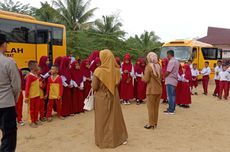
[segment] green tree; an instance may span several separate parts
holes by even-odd
[[[61,20],[60,20],[58,12],[46,1],[47,2],[42,3],[44,2],[39,2],[41,3],[41,7],[35,11],[35,17],[39,20],[47,22],[57,23],[61,23]]]
[[[86,53],[85,52],[89,47],[87,43],[87,42],[91,38],[88,38],[87,34],[81,32],[83,31],[88,30],[89,30],[95,22],[89,21],[93,16],[97,8],[88,9],[91,1],[84,2],[84,0],[53,0],[53,3],[54,7],[57,11],[63,24],[65,24],[67,28],[67,51],[70,52],[76,52],[77,55],[82,56],[84,57]]]
[[[144,33],[139,36],[137,35],[134,36],[136,37],[131,37],[126,41],[128,49],[135,50],[139,52],[139,54],[146,55],[148,52],[153,51],[157,53],[159,53],[159,51],[161,44],[159,40],[160,39],[152,30],[151,32],[145,31]]]
[[[97,19],[95,22],[95,24],[94,29],[96,33],[102,34],[106,34],[116,36],[118,38],[123,38],[125,34],[125,32],[121,30],[122,25],[123,26],[119,19],[117,15],[112,15],[108,16],[102,16],[102,19]]]
[[[125,46],[124,37],[126,33],[122,30],[121,31],[122,25],[122,24],[119,19],[118,15],[111,15],[107,16],[102,16],[102,19],[97,19],[95,22],[93,29],[89,34],[92,37],[94,37],[94,44],[96,44],[97,49],[110,49],[116,54],[114,55],[119,55],[120,53],[119,49],[120,50],[124,50],[125,48]]]
[[[37,8],[35,8],[31,6],[29,5],[31,4],[24,4],[19,1],[15,1],[15,2],[12,0],[1,0],[0,5],[0,9],[6,11],[14,12],[28,15],[34,15],[34,13],[36,9]]]
[[[61,0],[53,0],[54,7],[56,8],[61,18],[64,22],[68,29],[73,31],[89,29],[92,25],[94,22],[89,21],[92,17],[93,16],[95,11],[98,8],[89,9],[88,11],[88,8],[90,4],[91,1],[90,0],[85,3],[84,2],[83,0],[64,0],[64,2]]]

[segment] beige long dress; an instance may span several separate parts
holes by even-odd
[[[92,87],[95,92],[94,91],[95,111],[95,142],[98,147],[103,148],[114,148],[120,145],[127,140],[128,136],[127,131],[122,112],[121,107],[119,101],[119,96],[117,86],[116,89],[114,97],[101,81],[95,76],[94,75],[92,83]]]

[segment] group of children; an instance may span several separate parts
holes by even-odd
[[[206,95],[208,94],[208,86],[210,78],[211,70],[209,66],[209,62],[205,62],[205,65],[201,72],[197,68],[197,64],[192,62],[190,59],[184,66],[180,68],[178,76],[178,84],[176,90],[176,101],[177,105],[182,106],[180,107],[188,108],[191,103],[191,95],[198,95],[197,89],[198,85],[198,77],[201,76],[200,78],[202,78],[203,94]],[[222,99],[223,96],[225,100],[227,100],[229,95],[230,81],[230,68],[228,64],[223,64],[221,60],[217,61],[217,65],[215,68],[215,78],[214,76],[216,86],[213,95],[221,99]],[[224,91],[224,96],[223,94]]]
[[[69,116],[84,112],[84,101],[87,97],[91,89],[91,85],[93,73],[98,66],[100,66],[99,51],[94,51],[88,58],[82,61],[73,59],[72,57],[57,57],[54,62],[54,64],[50,67],[49,59],[45,56],[41,57],[39,64],[35,61],[29,61],[28,66],[30,70],[30,73],[23,77],[21,72],[22,80],[22,90],[24,90],[24,95],[21,93],[16,106],[17,112],[17,120],[19,124],[24,125],[22,118],[22,113],[23,97],[28,105],[28,112],[30,124],[31,127],[36,127],[42,124],[42,122],[48,121],[48,122],[52,121],[52,110],[56,111],[58,118],[63,119],[68,116]],[[125,54],[122,64],[119,57],[116,57],[117,64],[120,66],[121,76],[121,81],[119,87],[119,91],[121,102],[126,105],[130,104],[131,100],[135,99],[138,105],[142,103],[146,97],[146,85],[142,80],[144,73],[146,63],[144,58],[138,58],[134,66],[132,64],[131,57],[129,54]],[[191,95],[198,95],[197,89],[198,83],[198,76],[202,74],[202,81],[204,93],[207,96],[208,90],[209,75],[212,73],[208,62],[205,62],[205,66],[200,72],[197,68],[198,65],[189,61],[179,68],[178,83],[176,90],[176,104],[187,109],[191,103]],[[216,87],[213,95],[218,96],[221,100],[224,91],[224,99],[227,99],[229,92],[230,75],[228,66],[219,61],[218,62],[215,71],[215,77]],[[163,103],[167,103],[167,96],[165,82],[165,76],[169,60],[165,58],[161,60],[162,70],[162,97]]]
[[[191,95],[198,95],[197,86],[198,88],[198,82],[199,78],[202,79],[203,92],[204,96],[208,94],[208,86],[210,78],[211,70],[209,66],[209,62],[205,62],[204,68],[200,72],[198,69],[198,65],[190,60],[189,61],[180,66],[178,74],[178,84],[176,88],[176,104],[184,108],[189,108],[191,103]],[[118,63],[121,67],[121,71],[122,79],[120,85],[120,97],[123,104],[130,104],[130,100],[136,99],[137,104],[141,104],[146,97],[145,92],[146,94],[146,84],[142,81],[142,77],[144,73],[146,63],[144,58],[138,58],[135,65],[132,66],[131,58],[129,54],[126,54],[122,64],[120,64],[120,59],[117,58]],[[230,80],[229,67],[227,64],[223,64],[219,60],[215,69],[215,73],[216,87],[214,95],[221,99],[224,91],[224,99],[228,99],[229,85]],[[163,101],[163,103],[167,103],[167,95],[165,83],[165,76],[167,71],[168,61],[167,57],[161,60],[162,70],[162,94],[161,98]]]
[[[41,122],[48,121],[52,121],[51,117],[53,108],[53,104],[55,103],[55,108],[57,112],[57,114],[60,119],[64,119],[61,114],[61,100],[63,92],[62,82],[61,78],[58,74],[58,67],[54,65],[53,65],[49,71],[50,76],[46,75],[46,80],[42,74],[42,71],[40,66],[39,68],[37,61],[29,61],[28,64],[30,71],[24,78],[21,73],[22,83],[22,89],[21,93],[16,106],[17,112],[17,120],[20,125],[24,125],[24,122],[22,120],[23,98],[24,98],[24,102],[28,104],[28,111],[30,126],[34,128],[35,127],[42,124]],[[23,95],[22,91],[24,91],[24,97],[23,96]],[[47,63],[48,65],[48,60]]]
[[[31,127],[35,128],[42,124],[42,122],[48,121],[48,122],[52,121],[52,112],[56,110],[58,118],[63,119],[68,116],[72,116],[76,114],[84,112],[84,100],[88,95],[91,89],[92,74],[97,67],[100,66],[99,51],[95,51],[86,59],[82,61],[71,60],[73,59],[70,57],[59,57],[55,59],[54,64],[50,67],[49,57],[43,56],[41,57],[39,63],[36,61],[29,61],[28,63],[29,73],[23,76],[22,72],[20,71],[21,76],[22,80],[22,90],[16,106],[17,112],[17,120],[19,124],[23,126],[25,124],[22,120],[23,99],[28,105],[28,109],[29,121]]]
[[[134,68],[131,61],[131,57],[129,54],[125,54],[124,59],[122,64],[120,63],[120,59],[116,58],[117,60],[117,62],[120,66],[122,79],[121,80],[119,88],[120,98],[123,104],[128,105],[130,104],[130,100],[134,99],[135,97],[137,105],[141,104],[146,97],[146,85],[142,80],[146,64],[144,58],[138,58],[134,66]]]
[[[230,66],[226,64],[222,64],[222,61],[218,61],[217,64],[217,66],[215,68],[215,78],[214,76],[216,86],[214,91],[213,96],[217,97],[221,100],[223,97],[226,101],[228,99],[230,87]]]

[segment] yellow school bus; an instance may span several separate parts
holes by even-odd
[[[30,16],[9,12],[4,11],[0,11],[0,33],[6,35],[9,42],[7,51],[5,56],[11,57],[15,60],[20,69],[27,69],[27,64],[29,60],[35,60],[39,61],[41,56],[48,56],[51,61],[57,57],[66,55],[66,35],[65,26],[63,25],[50,23],[39,21],[34,18]]]
[[[184,63],[188,61],[188,60],[192,60],[194,62],[192,63],[197,63],[198,67],[198,70],[201,71],[204,66],[204,64],[207,60],[209,63],[209,65],[212,71],[211,76],[212,79],[214,76],[214,69],[217,63],[217,59],[218,60],[222,59],[222,52],[220,49],[216,48],[209,44],[201,42],[194,40],[178,40],[174,41],[168,42],[164,44],[163,45],[160,52],[161,53],[160,58],[161,56],[161,59],[166,57],[167,55],[167,51],[170,50],[174,50],[175,56],[175,58],[179,60],[182,63]]]

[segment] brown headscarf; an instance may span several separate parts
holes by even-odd
[[[147,60],[149,65],[152,67],[153,73],[155,76],[160,77],[161,75],[161,68],[159,63],[158,60],[157,54],[153,52],[150,52],[147,56]]]
[[[120,69],[117,67],[119,67],[116,62],[115,58],[113,54],[110,50],[103,50],[99,52],[101,53],[100,54],[101,66],[100,66],[95,70],[94,74],[108,89],[111,93],[113,96],[115,93],[115,87],[120,81]]]

